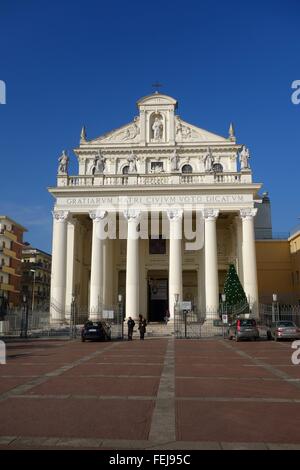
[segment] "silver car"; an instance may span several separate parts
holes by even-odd
[[[276,341],[282,339],[300,339],[300,330],[297,326],[293,321],[292,321],[283,320],[272,323],[271,327],[267,330],[267,338],[270,340],[274,339]]]
[[[228,335],[228,336],[230,340],[234,338],[237,341],[244,339],[257,340],[259,337],[259,331],[257,327],[256,322],[254,319],[237,319],[234,323],[229,326]]]

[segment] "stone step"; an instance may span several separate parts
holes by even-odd
[[[146,332],[145,337],[160,336],[172,336],[174,333],[174,326],[173,322],[167,324],[161,323],[149,323],[146,328]],[[135,338],[139,338],[139,331],[137,327],[134,328],[133,337]],[[125,331],[126,336],[127,335],[127,331]]]

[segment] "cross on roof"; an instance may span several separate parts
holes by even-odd
[[[163,85],[157,81],[153,84],[152,83],[152,87],[156,89],[155,91],[157,94],[158,90],[157,89],[161,88]]]

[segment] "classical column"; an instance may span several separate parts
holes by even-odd
[[[198,263],[197,282],[197,286],[198,292],[197,296],[198,300],[198,310],[202,315],[205,311],[205,258],[205,250],[204,245],[199,251],[194,253],[198,253]]]
[[[206,310],[206,320],[210,320],[219,319],[219,295],[218,272],[217,245],[216,220],[220,211],[216,209],[204,209],[205,227],[205,288]]]
[[[63,323],[65,320],[65,308],[66,286],[66,264],[67,242],[67,220],[69,213],[68,211],[53,211],[53,235],[52,258],[51,286],[50,305],[50,315],[51,323]]]
[[[91,268],[90,291],[90,319],[95,320],[99,319],[101,315],[103,300],[103,241],[104,243],[103,234],[103,221],[108,212],[104,211],[91,211],[90,216],[93,221],[92,246],[91,259]]]
[[[124,210],[124,215],[128,222],[127,237],[126,271],[126,317],[130,316],[134,319],[138,319],[139,311],[139,234],[137,230],[139,223],[140,211],[133,209]]]
[[[170,318],[174,318],[175,294],[178,295],[178,302],[182,301],[182,221],[183,211],[180,209],[175,209],[167,211],[167,215],[170,223],[170,231],[169,254],[169,306]]]
[[[114,296],[113,281],[114,260],[113,247],[112,242],[113,244],[113,239],[106,238],[103,242],[103,268],[104,266],[103,273],[103,303],[105,307],[111,307],[116,300],[116,296]]]
[[[257,213],[257,209],[240,209],[240,215],[242,219],[242,230],[243,244],[242,242],[243,272],[244,290],[247,297],[254,317],[258,317],[258,296],[257,277],[256,254],[255,244],[254,225],[254,217]]]
[[[236,228],[236,248],[237,264],[239,280],[243,286],[243,263],[242,242],[243,238],[242,231],[242,223],[241,218],[237,216],[236,218],[235,216]]]
[[[69,323],[71,312],[71,308],[72,298],[75,293],[75,267],[76,263],[75,256],[75,246],[76,228],[78,224],[78,220],[73,217],[70,217],[67,223],[67,250],[66,273],[66,287],[65,310],[65,318]]]

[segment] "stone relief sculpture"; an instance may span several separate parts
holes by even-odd
[[[138,157],[132,152],[128,158],[127,159],[129,165],[128,172],[129,174],[133,174],[137,173],[137,165]]]
[[[121,138],[122,141],[133,140],[137,137],[140,131],[140,129],[138,125],[138,122],[139,118],[135,116],[133,125],[127,128],[125,132],[125,135],[122,137]]]
[[[154,140],[157,141],[161,140],[163,133],[163,126],[162,119],[157,116],[154,121],[153,126],[152,124],[153,136]]]
[[[170,167],[171,171],[178,171],[179,156],[178,156],[176,148],[172,154],[171,153],[170,159],[170,163],[171,163]]]
[[[121,142],[134,141],[136,142],[140,133],[139,118],[137,115],[134,119],[134,122],[124,128],[121,129],[105,135],[99,138],[98,140],[105,143],[106,142]]]
[[[179,117],[177,117],[176,128],[176,137],[177,135],[179,141],[190,140],[194,139],[195,137],[198,141],[200,136],[198,134],[196,135],[194,131],[189,127],[183,124],[182,123]]]
[[[250,155],[249,150],[244,144],[242,150],[239,155],[239,159],[241,166],[241,170],[248,169],[250,169],[249,163]]]
[[[204,157],[204,162],[205,172],[209,172],[212,171],[213,163],[214,163],[214,159],[210,148],[208,148],[206,155]]]
[[[93,162],[90,169],[90,173],[93,175],[98,174],[103,174],[105,170],[106,160],[106,158],[101,154],[100,150],[98,150],[98,154],[94,156]]]
[[[58,160],[59,164],[58,169],[58,174],[67,174],[68,172],[68,168],[69,158],[66,153],[64,149],[63,152],[61,156],[60,156]]]

